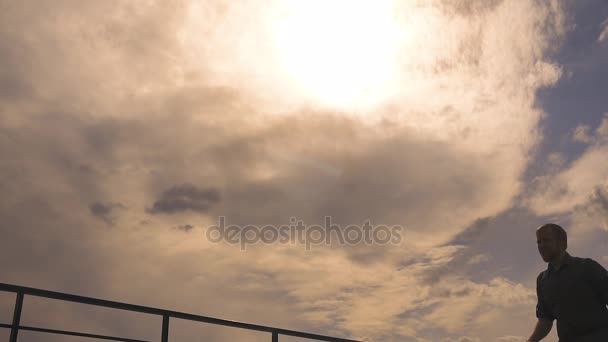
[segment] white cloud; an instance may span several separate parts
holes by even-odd
[[[436,328],[446,329],[450,333],[466,332],[467,328],[479,331],[481,327],[492,327],[498,333],[499,326],[493,322],[495,317],[512,310],[519,311],[527,306],[533,306],[536,292],[519,284],[515,284],[505,279],[496,278],[485,284],[476,283],[462,279],[454,278],[444,282],[440,287],[445,286],[445,291],[451,295],[440,302],[433,312],[425,317],[425,322],[433,322]],[[522,313],[513,313],[513,320]],[[460,318],[454,321],[455,316]]]
[[[538,178],[535,185],[530,192],[529,205],[538,214],[547,214],[569,212],[577,206],[584,205],[596,190],[608,184],[608,165],[604,162],[608,157],[608,116],[605,116],[592,137],[593,142],[581,156],[565,169],[555,173],[546,175]]]
[[[600,228],[608,232],[608,185],[597,185],[584,202],[576,205],[573,209],[573,223],[575,228],[580,231],[588,231]]]
[[[596,136],[601,140],[608,140],[608,113],[607,113],[603,115],[605,116],[596,130]]]
[[[472,256],[467,262],[467,264],[472,265],[474,265],[489,261],[492,258],[488,255],[484,254],[479,254]]]
[[[603,43],[608,37],[608,19],[607,19],[603,21],[600,26],[602,30],[599,36],[598,37],[598,41],[599,43]]]
[[[589,125],[580,125],[575,128],[572,139],[577,142],[588,143],[592,143],[593,139],[589,132],[591,128]]]

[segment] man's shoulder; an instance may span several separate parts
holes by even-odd
[[[591,258],[581,258],[581,263],[585,268],[590,270],[593,271],[603,270],[605,272],[606,270],[599,262]]]
[[[541,280],[545,278],[547,273],[547,269],[546,269],[542,271],[538,274],[537,279],[537,283],[538,285],[541,281]]]
[[[580,257],[570,256],[571,261],[574,265],[575,264],[586,266],[598,264],[598,262],[591,258]]]
[[[571,257],[572,261],[571,263],[575,266],[575,268],[579,270],[585,274],[599,274],[606,273],[606,269],[599,263],[595,260],[591,258],[575,257]]]
[[[586,261],[587,260],[592,260],[589,258],[587,258],[575,256],[569,255],[571,261],[581,263]]]

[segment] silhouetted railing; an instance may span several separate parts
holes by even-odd
[[[93,298],[64,293],[8,284],[0,283],[0,291],[17,293],[12,324],[0,323],[0,328],[6,328],[11,329],[10,342],[16,342],[19,330],[76,336],[114,341],[133,342],[149,342],[149,341],[102,335],[79,332],[33,327],[20,325],[21,314],[23,306],[23,300],[26,295],[99,306],[155,315],[162,317],[162,327],[161,342],[169,342],[169,324],[170,318],[175,318],[243,329],[271,333],[272,342],[279,342],[279,335],[298,337],[320,341],[341,342],[358,342],[353,340],[314,334],[259,325],[221,319],[149,307]]]

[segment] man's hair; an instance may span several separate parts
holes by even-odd
[[[560,225],[552,223],[548,223],[541,226],[539,229],[548,228],[552,231],[559,241],[563,241],[566,245],[567,247],[567,234],[566,232]]]

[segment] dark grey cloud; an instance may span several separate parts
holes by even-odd
[[[185,225],[180,225],[173,228],[179,230],[186,232],[187,232],[191,231],[194,227],[193,225],[189,224],[183,224]]]
[[[220,201],[220,191],[214,188],[200,188],[191,184],[182,184],[170,188],[164,191],[161,195],[147,211],[153,214],[171,214],[190,210],[195,212],[204,213],[208,212],[211,207]]]
[[[115,224],[115,218],[113,214],[114,209],[127,209],[124,205],[120,203],[102,202],[95,202],[89,205],[89,209],[92,215],[98,218],[111,225]]]

